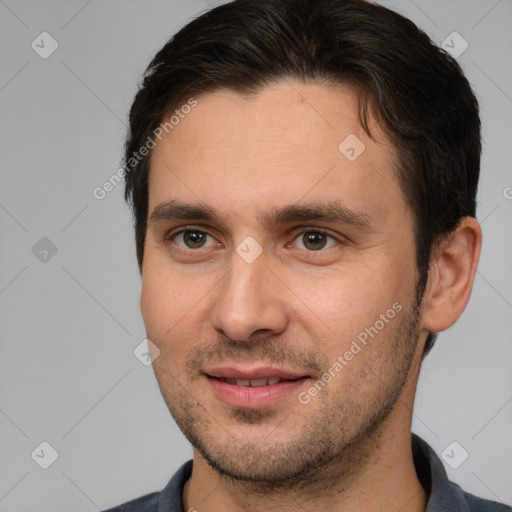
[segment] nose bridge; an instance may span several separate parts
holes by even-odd
[[[276,280],[267,266],[267,259],[262,255],[251,261],[245,259],[243,254],[234,253],[232,259],[231,270],[220,286],[212,314],[212,324],[214,328],[234,340],[247,341],[255,331],[268,330],[275,332],[280,332],[285,328],[287,321],[286,307],[282,299],[282,295],[276,287]],[[243,243],[240,248],[244,248]]]

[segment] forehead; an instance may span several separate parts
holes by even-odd
[[[200,95],[194,108],[184,109],[177,124],[157,142],[151,157],[149,196],[149,214],[158,203],[174,199],[196,203],[200,201],[217,210],[228,210],[231,205],[241,216],[249,211],[260,212],[303,201],[342,201],[347,205],[384,219],[390,210],[401,210],[402,216],[406,211],[405,202],[395,172],[397,158],[394,149],[375,121],[370,117],[374,141],[366,135],[357,118],[358,100],[356,93],[348,88],[289,82],[267,85],[254,95],[244,96],[233,91],[222,89]]]

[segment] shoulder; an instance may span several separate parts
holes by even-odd
[[[486,500],[469,493],[463,491],[464,497],[466,501],[470,512],[512,512],[512,507],[494,501]]]
[[[448,481],[442,496],[438,495],[434,500],[429,501],[425,512],[480,512],[512,512],[512,508],[504,504],[481,498],[465,491],[456,483]]]
[[[442,461],[432,448],[422,439],[412,433],[412,445],[413,459],[418,477],[423,486],[429,493],[429,499],[425,512],[512,512],[512,507],[497,502],[484,499],[476,496],[463,490],[457,483],[450,481],[447,474]]]
[[[157,512],[157,508],[161,492],[154,492],[114,507],[102,512]]]
[[[182,494],[184,486],[190,476],[192,471],[193,461],[189,460],[180,467],[172,477],[164,489],[160,492],[154,492],[135,499],[104,511],[102,512],[159,512],[163,511],[168,512],[183,512],[182,503]]]

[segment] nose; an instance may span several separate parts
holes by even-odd
[[[249,342],[252,337],[259,337],[264,334],[268,336],[281,333],[285,330],[289,320],[289,313],[285,298],[285,287],[274,274],[267,265],[266,259],[263,254],[254,262],[248,263],[235,253],[233,259],[231,270],[219,285],[211,319],[213,328],[218,332],[235,341]]]

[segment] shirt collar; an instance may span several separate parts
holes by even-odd
[[[414,463],[419,480],[429,495],[425,512],[443,512],[448,511],[469,512],[469,510],[464,493],[458,485],[449,481],[446,471],[441,460],[430,446],[423,440],[415,434],[412,434],[412,450]]]
[[[412,449],[414,465],[419,479],[429,496],[425,512],[444,512],[456,510],[460,512],[470,512],[463,492],[459,486],[449,481],[447,474],[442,462],[432,448],[416,434],[412,434]],[[159,500],[157,512],[166,512],[170,511],[183,512],[182,499],[182,494],[185,484],[191,475],[193,462],[191,459],[178,469],[162,492]]]

